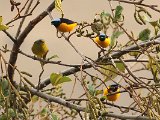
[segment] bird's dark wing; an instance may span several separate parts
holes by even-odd
[[[70,24],[77,23],[73,21],[65,18],[59,18],[61,19],[61,23],[62,23]]]

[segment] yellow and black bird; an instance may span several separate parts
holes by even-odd
[[[118,84],[114,84],[109,86],[105,89],[104,90],[103,95],[106,96],[107,100],[114,102],[115,101],[120,97],[120,93],[112,94],[114,95],[108,95],[116,92],[119,92],[120,91],[119,86]]]
[[[99,33],[101,34],[94,39],[94,40],[97,44],[103,48],[105,48],[109,46],[111,42],[111,40],[108,36],[103,33]]]
[[[44,40],[40,39],[36,41],[35,41],[31,49],[32,49],[33,54],[39,58],[41,58],[45,59],[47,54],[49,50]]]
[[[57,19],[53,19],[51,22],[51,24],[55,26],[56,27],[58,31],[63,32],[71,32],[77,25],[77,23],[71,20],[64,18],[55,18]]]

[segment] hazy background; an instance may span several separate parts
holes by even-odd
[[[82,60],[81,58],[73,49],[64,39],[60,39],[56,37],[56,29],[50,23],[50,19],[48,16],[42,20],[29,34],[22,45],[21,50],[26,53],[32,55],[31,48],[35,40],[42,38],[45,40],[48,45],[49,51],[48,56],[52,56],[52,55],[56,54],[60,57],[54,60],[60,60],[64,63],[73,64],[80,64]],[[62,8],[64,12],[65,16],[64,17],[71,19],[75,21],[79,22],[83,21],[92,22],[96,12],[97,13],[101,13],[103,10],[111,13],[109,5],[107,0],[64,0],[62,3]],[[17,65],[18,69],[31,73],[34,76],[30,80],[35,82],[37,84],[39,73],[41,72],[41,68],[39,62],[33,60],[22,55],[18,55]],[[100,50],[96,46],[90,39],[82,38],[78,38],[75,36],[70,39],[76,47],[85,55],[93,59],[97,59],[97,52]],[[146,26],[141,26],[136,23],[133,17],[134,5],[120,4],[124,7],[125,23],[125,27],[129,31],[133,31],[136,37],[142,28],[151,27],[148,23]],[[10,12],[10,4],[9,0],[0,0],[0,16],[3,16],[3,23],[6,23],[11,20],[15,16],[16,12]],[[33,13],[33,15],[27,18],[23,27],[22,31],[29,22],[47,8],[53,0],[40,0],[40,3]],[[45,71],[42,77],[42,79],[48,78],[52,72],[60,72],[68,68],[55,65],[49,64],[45,65],[45,66]],[[11,49],[13,44],[11,40],[2,32],[0,32],[0,47],[7,44],[9,49]],[[15,25],[12,27],[7,31],[14,37],[16,33],[17,28],[19,24],[19,20],[9,25]],[[126,99],[127,101],[131,101],[127,93],[127,97],[124,101],[124,95],[122,95],[120,99],[115,104],[127,105]],[[77,82],[75,91],[73,97],[82,94],[82,89],[79,82]],[[72,89],[73,84],[67,83],[63,86],[69,96]],[[124,34],[117,40],[121,43],[125,43],[128,39]],[[52,15],[54,18],[61,17],[61,14],[57,10],[53,10]],[[160,4],[160,0],[145,0],[146,4],[150,2],[156,4]],[[159,18],[158,14],[152,11],[151,13],[154,21],[155,18]],[[112,2],[113,8],[119,3],[117,2]],[[6,59],[8,62],[8,57],[10,53],[6,55]],[[14,78],[19,78],[17,73]],[[111,30],[108,33],[109,37],[111,34]],[[14,0],[17,1],[19,0]]]

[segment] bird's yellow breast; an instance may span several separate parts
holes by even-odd
[[[61,32],[69,32],[73,30],[77,25],[77,23],[70,24],[62,23],[56,28]]]
[[[108,92],[109,87],[108,89],[107,87],[104,91],[104,96],[108,97],[107,98],[107,100],[111,101],[115,101],[120,97],[120,93],[117,93],[113,95],[108,95],[110,94],[112,94]],[[119,87],[116,92],[119,92],[119,90],[120,92]]]
[[[96,37],[94,40],[97,44],[104,48],[108,47],[109,46],[111,41],[110,38],[107,38],[103,41],[99,40],[99,37]]]
[[[42,58],[47,54],[48,50],[48,48],[45,43],[41,44],[34,44],[32,48],[32,52],[38,57]]]

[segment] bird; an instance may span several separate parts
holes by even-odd
[[[47,54],[49,50],[44,40],[42,39],[38,39],[40,40],[36,40],[33,45],[31,49],[32,49],[33,54],[39,58],[41,58],[45,59]]]
[[[56,27],[58,31],[63,32],[71,32],[77,25],[77,23],[71,20],[64,18],[55,18],[57,19],[53,19],[51,22],[51,24],[55,26]]]
[[[99,33],[101,34],[94,39],[94,40],[97,44],[103,48],[105,48],[109,46],[111,42],[111,40],[108,36],[103,33]]]
[[[112,94],[114,95],[108,95],[116,92],[119,92],[120,91],[119,86],[118,84],[113,84],[104,89],[103,95],[106,96],[107,100],[114,102],[115,101],[120,97],[120,93]]]

